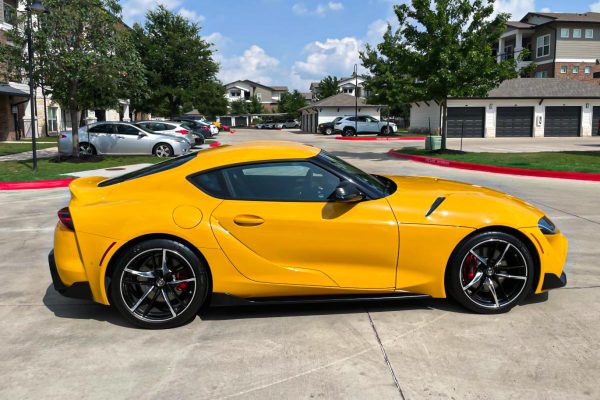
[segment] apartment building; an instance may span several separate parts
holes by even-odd
[[[238,80],[225,85],[226,91],[225,97],[230,102],[237,101],[241,99],[249,102],[252,97],[256,96],[259,101],[264,107],[269,112],[273,111],[279,101],[282,94],[288,92],[288,86],[270,86],[249,80]]]

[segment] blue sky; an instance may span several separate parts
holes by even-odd
[[[401,2],[389,0],[121,0],[124,18],[127,23],[142,22],[146,11],[160,4],[197,22],[202,26],[202,36],[214,44],[221,67],[219,78],[225,83],[239,79],[249,79],[272,85],[285,85],[306,92],[311,81],[319,80],[326,75],[347,76],[351,74],[355,63],[359,63],[358,54],[365,44],[379,42],[387,21],[393,21],[392,5]],[[582,12],[589,11],[600,11],[600,0],[573,0],[569,1],[547,0],[496,0],[497,9],[512,14],[514,19],[519,19],[528,11]]]

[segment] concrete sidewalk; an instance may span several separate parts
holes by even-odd
[[[20,161],[32,159],[33,155],[33,151],[29,151],[25,152],[17,153],[3,156],[0,156],[0,162],[7,161]],[[53,147],[44,149],[37,150],[37,158],[46,158],[53,157],[58,155],[58,147]]]
[[[556,137],[538,138],[464,138],[463,143],[462,150],[469,152],[536,152],[579,151],[600,151],[600,136],[594,136],[592,137],[580,137],[560,138]],[[462,141],[458,138],[448,138],[448,149],[460,150]]]

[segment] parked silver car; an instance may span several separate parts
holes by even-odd
[[[296,128],[300,126],[299,122],[295,120],[291,119],[288,120],[276,123],[275,126],[276,129],[284,129]]]
[[[151,131],[157,133],[169,135],[176,137],[181,137],[185,138],[190,142],[191,146],[199,145],[204,143],[204,137],[199,134],[195,134],[189,123],[173,121],[141,121],[135,123],[135,125]]]
[[[371,116],[362,116],[358,116],[357,122],[354,116],[346,116],[335,122],[334,131],[341,132],[342,136],[351,136],[359,134],[391,134],[397,132],[398,129],[395,123],[391,123],[383,122]]]
[[[154,155],[161,157],[167,157],[180,155],[188,153],[191,147],[187,139],[174,137],[169,135],[158,134],[130,123],[118,122],[99,122],[79,128],[79,149],[82,154],[95,155],[93,154]],[[72,131],[62,131],[59,135],[58,147],[61,154],[72,155]]]

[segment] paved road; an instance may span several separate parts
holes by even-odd
[[[306,134],[238,131],[235,135],[220,135],[221,142],[236,142],[258,137],[296,140],[317,144],[374,173],[442,176],[485,185],[515,194],[543,208],[570,238],[569,287],[552,292],[547,300],[515,308],[505,315],[484,316],[467,313],[450,302],[433,300],[391,304],[367,304],[211,309],[187,326],[169,331],[143,331],[127,326],[111,308],[61,297],[52,290],[45,257],[51,248],[55,211],[68,202],[66,190],[0,192],[0,272],[3,284],[0,288],[0,398],[150,398],[215,398],[288,399],[302,398],[365,399],[496,399],[517,398],[540,399],[600,399],[597,381],[600,376],[600,267],[598,263],[600,236],[600,183],[515,177],[449,169],[388,158],[385,150],[399,144],[338,141]]]

